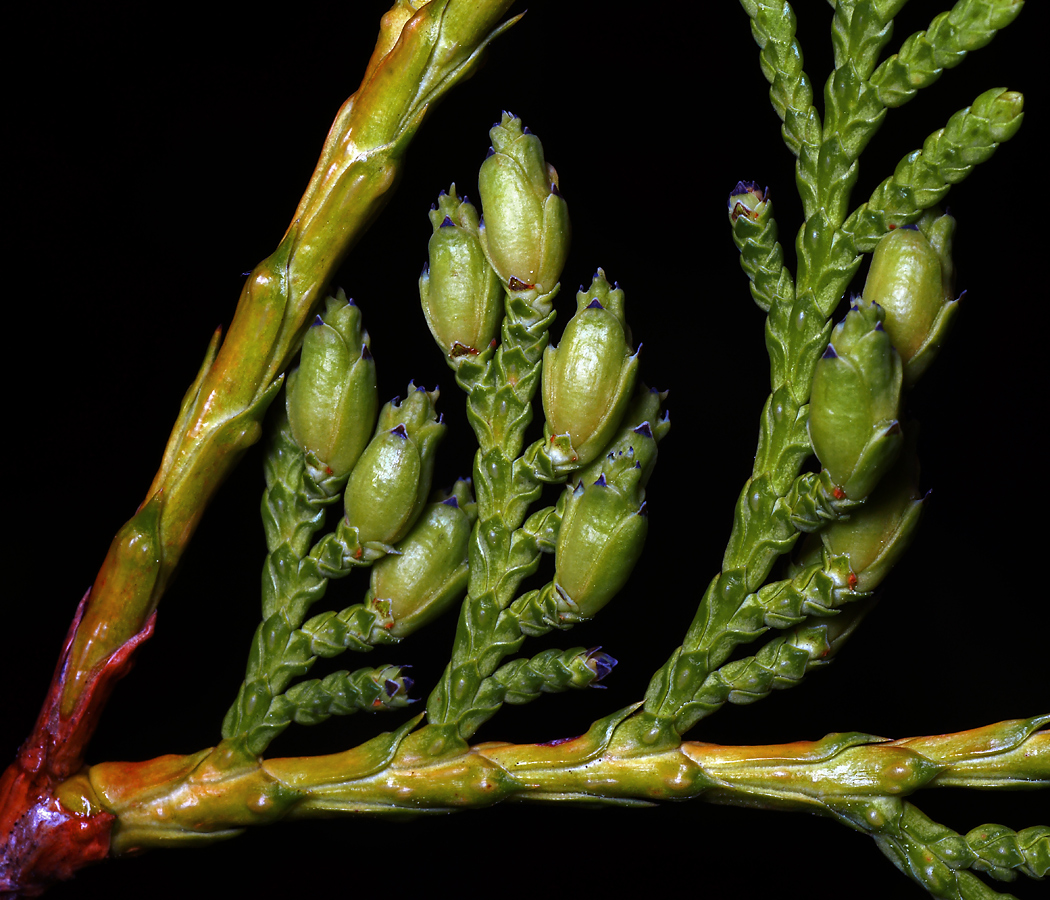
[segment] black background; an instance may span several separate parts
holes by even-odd
[[[10,35],[27,59],[9,75],[8,253],[5,508],[11,527],[5,557],[2,753],[8,760],[31,727],[70,617],[120,524],[132,513],[152,478],[179,401],[216,325],[229,323],[244,273],[272,250],[287,224],[336,109],[358,83],[385,3],[303,3],[277,13],[246,4],[50,6],[14,22]],[[486,67],[436,109],[416,139],[399,192],[341,271],[339,282],[365,311],[384,399],[403,391],[408,378],[445,387],[441,406],[452,426],[437,468],[441,482],[469,472],[470,438],[458,394],[417,310],[416,280],[425,259],[429,203],[451,180],[473,195],[490,125],[508,107],[541,136],[570,206],[575,231],[556,334],[572,308],[572,289],[600,266],[623,285],[647,383],[668,389],[673,426],[649,489],[650,537],[643,563],[619,599],[598,620],[541,646],[601,645],[621,661],[604,690],[549,698],[501,713],[477,738],[536,742],[581,732],[592,719],[639,699],[649,675],[681,640],[703,586],[718,567],[737,493],[750,471],[759,412],[769,388],[760,312],[751,301],[725,219],[725,197],[740,177],[769,184],[788,255],[800,220],[791,157],[782,145],[744,13],[733,3],[713,15],[681,2],[618,15],[587,4],[538,3],[491,51]],[[968,291],[952,340],[909,402],[922,424],[923,485],[934,492],[914,548],[885,586],[885,597],[832,667],[754,707],[727,707],[689,736],[722,743],[771,743],[854,729],[894,737],[965,729],[1047,710],[1045,549],[1037,510],[1043,505],[1046,275],[1044,174],[1036,124],[1047,115],[1031,27],[1039,13],[1033,4],[1015,26],[901,110],[893,111],[863,158],[857,202],[951,113],[994,84],[1026,92],[1030,122],[948,198],[957,220],[958,289]],[[90,869],[51,896],[222,896],[238,888],[257,897],[446,887],[453,893],[613,892],[635,881],[651,892],[709,892],[716,896],[923,896],[865,839],[828,820],[691,804],[644,810],[588,810],[518,806],[406,822],[381,819],[280,825],[205,849],[154,853]],[[257,570],[265,550],[256,510],[263,479],[256,448],[220,492],[160,610],[157,632],[110,703],[89,755],[91,762],[191,752],[211,744],[241,676],[258,609]],[[962,831],[991,820],[1021,828],[1048,820],[1046,795],[926,792],[917,801],[929,815]],[[285,734],[271,749],[277,755],[335,752],[403,720],[362,716]],[[422,697],[441,671],[455,624],[451,616],[367,664],[413,662]],[[819,86],[831,64],[826,2],[798,2],[807,69]],[[941,4],[914,0],[897,21],[900,38],[924,26]],[[366,587],[365,577],[332,588],[332,606],[354,602]],[[1042,887],[1018,883],[1017,896],[1036,896]]]

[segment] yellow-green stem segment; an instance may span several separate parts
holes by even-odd
[[[253,270],[246,283],[224,342],[214,337],[199,376],[187,393],[160,468],[138,514],[118,534],[101,569],[74,640],[61,689],[61,714],[69,716],[90,680],[90,672],[141,629],[155,607],[210,498],[246,449],[260,437],[260,422],[338,265],[384,204],[398,176],[406,148],[432,103],[475,68],[481,50],[507,26],[495,25],[513,0],[398,0],[383,18],[378,41],[359,90],[344,103],[329,133],[314,174],[279,248]]]
[[[227,744],[188,756],[166,756],[142,763],[102,763],[64,782],[57,793],[68,809],[86,812],[103,809],[117,817],[110,851],[117,854],[180,842],[207,842],[232,836],[248,825],[269,823],[282,818],[311,818],[343,814],[424,813],[486,807],[505,800],[570,801],[587,804],[639,804],[700,797],[715,803],[802,810],[854,821],[857,809],[873,810],[881,798],[902,798],[923,787],[968,785],[989,788],[1050,788],[1050,745],[1049,716],[1009,721],[962,733],[891,741],[859,733],[830,735],[818,741],[739,747],[693,742],[648,751],[616,732],[633,707],[596,722],[585,735],[567,741],[528,745],[491,742],[467,747],[448,726],[429,726],[410,734],[418,719],[346,752],[327,756],[263,760],[245,756]],[[853,826],[867,831],[861,818]]]

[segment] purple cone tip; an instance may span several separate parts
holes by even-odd
[[[490,146],[486,154],[486,159],[496,154],[494,148]]]
[[[454,508],[459,508],[459,506],[456,496],[451,496],[442,502],[443,505],[448,505]]]
[[[368,344],[363,344],[361,351],[361,358],[367,361],[373,359],[373,355]]]
[[[320,314],[315,316],[315,317],[312,323],[311,322],[311,327],[315,327],[320,326],[325,324]]]
[[[533,134],[528,126],[524,126],[523,129],[523,134]]]
[[[404,424],[402,423],[396,426],[395,428],[391,429],[390,433],[398,436],[403,439],[407,439],[408,437],[407,430]]]
[[[589,309],[597,308],[598,309],[605,309],[597,298],[595,298],[590,302],[586,308]]]
[[[608,485],[605,477],[604,471],[594,483],[595,487],[596,486],[604,487]]]
[[[595,682],[600,681],[609,674],[618,663],[616,659],[609,654],[602,652],[600,647],[594,647],[588,651],[586,661],[595,673]]]
[[[919,229],[918,224],[910,224],[908,225],[899,226],[899,230],[909,230],[918,231]]]
[[[634,429],[634,433],[638,434],[644,437],[651,438],[653,437],[652,431],[648,421],[641,424]]]
[[[757,182],[745,181],[739,181],[730,193],[731,197],[743,194],[754,193],[761,196],[763,192],[761,191]]]
[[[446,215],[440,226],[441,228],[448,227],[454,227],[454,223],[448,215]]]
[[[835,350],[832,344],[829,344],[822,356],[822,358],[827,359],[834,359],[839,357]]]
[[[554,183],[551,183],[550,188],[550,192],[552,195],[560,197],[561,195],[558,185]]]

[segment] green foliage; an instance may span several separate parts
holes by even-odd
[[[406,725],[346,754],[355,758],[320,787],[301,776],[298,813],[398,809],[377,784],[423,769],[430,779],[399,809],[485,805],[524,790],[516,772],[532,772],[533,798],[629,802],[668,795],[670,757],[694,797],[711,788],[715,775],[685,754],[682,735],[727,703],[746,705],[793,686],[834,658],[873,605],[873,595],[913,536],[920,508],[909,444],[914,428],[902,411],[899,322],[884,281],[901,281],[905,306],[918,289],[929,303],[909,360],[942,341],[952,298],[950,248],[937,206],[948,190],[1018,130],[1021,96],[998,89],[982,94],[904,160],[861,207],[850,209],[862,154],[889,113],[989,39],[1018,13],[1021,3],[960,2],[882,63],[902,1],[838,0],[831,20],[834,67],[817,110],[788,3],[744,1],[786,143],[795,156],[802,211],[793,273],[786,263],[768,193],[742,181],[729,196],[729,221],[753,298],[765,318],[771,389],[762,410],[753,470],[740,491],[721,567],[700,597],[686,636],[651,681],[640,710],[629,706],[599,723],[562,757],[480,751],[465,742],[505,704],[529,703],[541,694],[596,686],[616,662],[597,648],[549,649],[521,657],[527,640],[589,620],[617,598],[641,555],[647,528],[645,493],[668,422],[661,408],[666,394],[642,386],[621,290],[599,270],[555,349],[550,334],[569,234],[568,207],[539,139],[508,113],[492,132],[493,153],[481,167],[481,213],[452,189],[437,200],[420,296],[428,325],[461,390],[477,445],[472,482],[458,481],[452,495],[430,492],[437,447],[446,427],[435,411],[436,393],[414,388],[375,419],[374,368],[357,309],[333,297],[323,321],[306,333],[300,370],[288,379],[288,416],[272,412],[262,512],[268,551],[263,570],[262,612],[244,679],[221,733],[239,763],[257,756],[291,723],[311,725],[333,716],[406,707],[413,681],[389,664],[306,679],[317,660],[399,642],[465,595],[447,667],[426,702],[427,726]],[[950,766],[930,756],[897,784],[880,770],[861,795],[815,777],[806,786],[815,810],[871,835],[896,864],[937,897],[997,897],[971,874],[1042,877],[1047,872],[1048,830],[984,826],[963,836],[934,823],[895,794],[927,785]],[[332,580],[371,565],[371,586],[361,602],[309,616]],[[859,778],[870,758],[848,753],[883,746],[871,735],[845,735],[817,748]],[[877,251],[864,297],[835,330],[834,312],[871,251]],[[732,802],[788,806],[768,771]],[[630,760],[638,772],[594,787],[580,771]],[[939,257],[912,280],[899,247],[907,241]],[[667,635],[651,605],[645,612],[645,635]],[[528,444],[534,413],[543,408],[543,436]]]

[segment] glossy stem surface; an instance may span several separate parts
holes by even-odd
[[[960,786],[1009,789],[1050,787],[1050,732],[1043,730],[1050,716],[1008,721],[962,733],[891,741],[861,733],[832,734],[820,740],[761,746],[730,746],[693,742],[649,750],[634,743],[631,729],[616,733],[634,707],[597,721],[586,734],[569,740],[527,745],[494,742],[454,747],[445,728],[430,726],[409,734],[419,719],[346,752],[321,757],[260,759],[246,757],[227,744],[189,756],[167,756],[141,763],[103,763],[62,785],[69,805],[97,809],[115,817],[111,852],[118,853],[185,842],[205,842],[230,837],[248,825],[269,823],[284,818],[316,818],[342,814],[423,813],[487,807],[504,800],[569,801],[587,804],[644,805],[663,800],[699,798],[718,803],[806,811],[837,818],[859,831],[877,832],[872,815],[923,787]]]

